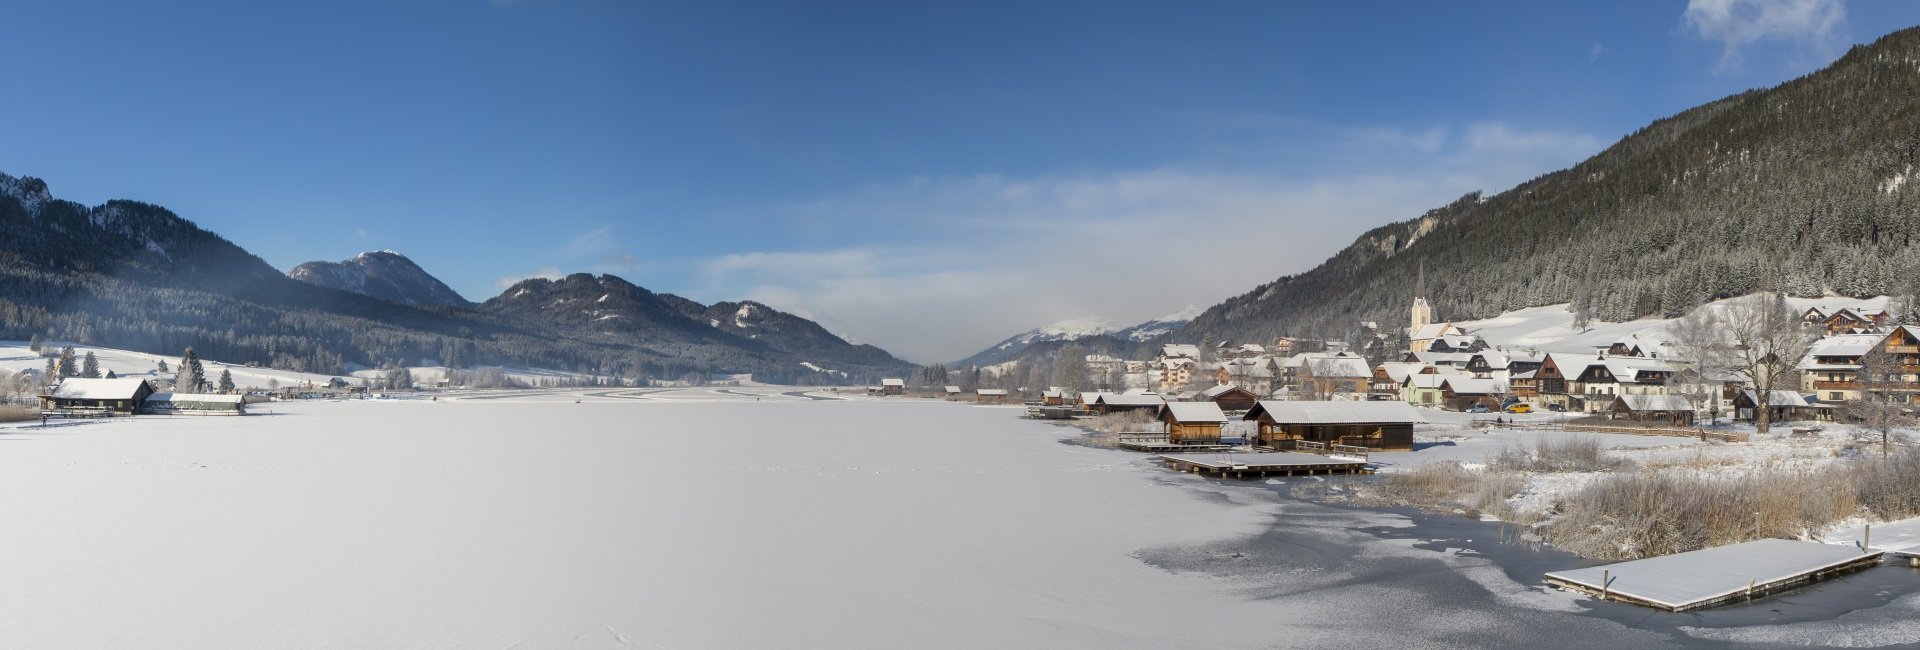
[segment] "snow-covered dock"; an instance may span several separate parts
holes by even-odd
[[[1269,453],[1227,454],[1163,454],[1159,457],[1173,468],[1180,471],[1217,474],[1224,477],[1253,478],[1273,475],[1360,474],[1371,473],[1371,467],[1364,461],[1330,458],[1311,454],[1280,452]]]
[[[1863,548],[1873,551],[1878,551],[1906,559],[1913,566],[1920,567],[1920,517],[1896,521],[1848,526],[1828,532],[1825,536],[1827,543],[1858,549]]]
[[[1882,553],[1837,545],[1777,539],[1766,539],[1646,559],[1580,569],[1546,573],[1547,581],[1554,586],[1598,597],[1679,612],[1766,595],[1873,566],[1879,563]]]

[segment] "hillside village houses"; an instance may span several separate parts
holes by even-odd
[[[1085,367],[1103,390],[1079,392],[1085,386],[1026,393],[1025,398],[1099,414],[1137,409],[1157,416],[1168,403],[1210,402],[1231,416],[1262,401],[1399,402],[1426,408],[1497,413],[1523,404],[1533,409],[1579,416],[1682,425],[1727,416],[1751,420],[1758,405],[1744,380],[1723,370],[1705,371],[1674,355],[1666,333],[1648,330],[1577,349],[1544,350],[1503,345],[1450,321],[1439,320],[1425,297],[1417,293],[1410,306],[1405,348],[1384,362],[1370,363],[1342,342],[1283,337],[1257,342],[1166,343],[1148,360],[1123,359],[1107,354],[1086,354]],[[1896,325],[1886,309],[1855,306],[1830,309],[1810,308],[1800,314],[1800,325],[1813,340],[1792,381],[1767,400],[1773,413],[1790,418],[1833,418],[1841,411],[1835,406],[1863,396],[1863,369],[1877,356],[1896,366],[1881,374],[1876,392],[1920,397],[1920,328]],[[1424,290],[1423,271],[1415,289]]]

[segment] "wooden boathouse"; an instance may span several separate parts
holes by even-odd
[[[1219,406],[1212,402],[1167,402],[1159,409],[1158,418],[1165,426],[1169,442],[1176,445],[1191,444],[1219,444],[1221,439],[1221,429],[1227,418]]]
[[[1301,441],[1362,447],[1377,450],[1411,450],[1413,446],[1413,426],[1427,421],[1410,404],[1398,401],[1288,401],[1262,400],[1246,413],[1245,420],[1258,422],[1258,445],[1281,449],[1290,448]]]

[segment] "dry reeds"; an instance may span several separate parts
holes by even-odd
[[[19,422],[37,420],[41,417],[38,410],[31,407],[16,405],[0,405],[0,422]]]

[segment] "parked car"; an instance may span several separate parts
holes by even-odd
[[[1480,404],[1476,403],[1468,408],[1466,412],[1471,413],[1487,413],[1491,410],[1484,404]]]
[[[1523,403],[1518,403],[1506,406],[1505,411],[1509,413],[1531,413],[1532,409],[1531,405]]]
[[[1564,406],[1557,404],[1549,404],[1546,409],[1553,412],[1564,412]]]

